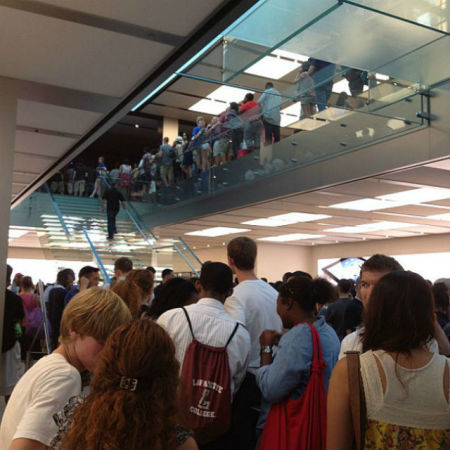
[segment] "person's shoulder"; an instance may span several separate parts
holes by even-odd
[[[15,303],[19,302],[22,303],[22,300],[20,296],[13,292],[8,289],[6,289],[5,292],[5,301],[9,302],[10,303]]]
[[[357,330],[347,335],[342,341],[341,346],[341,350],[342,352],[349,351],[360,351],[361,349],[361,344],[360,329]]]
[[[30,370],[34,369],[34,373],[39,374],[39,378],[43,379],[59,377],[79,379],[80,375],[77,369],[73,366],[61,355],[53,353],[40,359]]]

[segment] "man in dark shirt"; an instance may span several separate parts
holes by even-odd
[[[50,292],[48,303],[47,302],[48,318],[51,326],[52,338],[51,344],[53,349],[58,348],[58,341],[60,333],[60,325],[65,303],[65,297],[68,291],[72,289],[75,278],[74,272],[70,269],[64,269],[57,274],[57,283]]]
[[[124,210],[125,208],[125,200],[121,192],[117,189],[118,185],[117,183],[114,183],[112,187],[107,189],[104,193],[102,199],[101,211],[103,214],[105,205],[106,204],[107,217],[108,235],[107,239],[111,241],[114,237],[114,234],[117,232],[116,227],[116,217],[120,209],[120,204]]]
[[[21,298],[11,291],[6,288],[5,293],[4,318],[3,326],[2,359],[2,363],[0,369],[0,387],[1,393],[5,398],[6,404],[14,386],[14,383],[18,381],[19,374],[16,380],[11,379],[11,373],[15,372],[7,365],[11,364],[20,366],[20,348],[17,342],[20,337],[20,324],[23,320],[25,315]],[[11,266],[7,265],[7,285],[10,285],[10,278],[13,270]]]
[[[351,298],[349,294],[352,284],[351,280],[340,279],[337,286],[339,298],[328,306],[325,316],[327,323],[333,327],[340,340],[341,340],[345,337],[346,333],[344,321],[345,313],[346,309],[348,306]]]

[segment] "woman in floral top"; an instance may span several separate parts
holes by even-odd
[[[90,393],[85,399],[73,398],[61,413],[57,414],[54,418],[59,427],[59,432],[51,444],[53,449],[76,450],[95,450],[105,448],[112,450],[154,449],[162,450],[199,450],[190,432],[179,426],[178,405],[177,407],[179,365],[175,357],[174,345],[167,333],[153,321],[146,319],[139,319],[118,328],[107,341],[96,366],[90,388]]]
[[[427,345],[434,335],[434,308],[431,288],[423,278],[413,272],[399,271],[384,275],[373,289],[364,319],[363,353],[360,357],[362,382],[367,412],[367,422],[364,445],[364,449],[420,449],[433,450],[450,448],[450,421],[449,388],[450,359],[445,356],[429,352]],[[346,450],[352,447],[353,429],[350,408],[347,362],[345,357],[335,366],[330,383],[328,398],[327,450]]]

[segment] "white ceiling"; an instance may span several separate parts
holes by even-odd
[[[425,166],[343,184],[329,188],[307,193],[300,194],[204,217],[180,223],[153,228],[155,233],[163,237],[182,236],[193,249],[221,246],[239,234],[229,235],[214,238],[190,236],[184,233],[218,226],[250,229],[251,231],[242,234],[256,239],[293,233],[299,233],[324,235],[320,238],[287,242],[284,244],[305,246],[390,238],[418,236],[426,234],[446,234],[444,239],[449,239],[450,227],[450,220],[427,219],[427,216],[450,213],[450,199],[408,205],[369,212],[330,208],[329,205],[364,198],[374,198],[378,196],[425,187],[433,187],[450,189],[450,158],[445,160]],[[266,227],[241,224],[249,220],[283,214],[291,212],[296,212],[331,215],[329,218],[277,227]],[[324,231],[331,228],[381,222],[385,221],[402,223],[414,225],[393,229],[360,233],[348,233]]]
[[[19,89],[16,141],[13,180],[13,199],[56,162],[145,79],[221,6],[226,0],[192,0],[186,3],[175,0],[94,0],[45,0],[37,2],[12,2],[8,0],[0,0],[0,76],[17,80]]]

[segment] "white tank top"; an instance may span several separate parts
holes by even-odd
[[[361,355],[361,371],[366,401],[368,419],[386,423],[415,428],[445,430],[450,428],[450,406],[444,394],[444,373],[446,364],[450,369],[450,359],[442,355],[433,354],[432,359],[423,367],[416,369],[408,369],[396,364],[393,358],[381,349],[376,351],[369,351]],[[386,391],[383,395],[382,383],[375,357],[379,360],[386,376]]]

